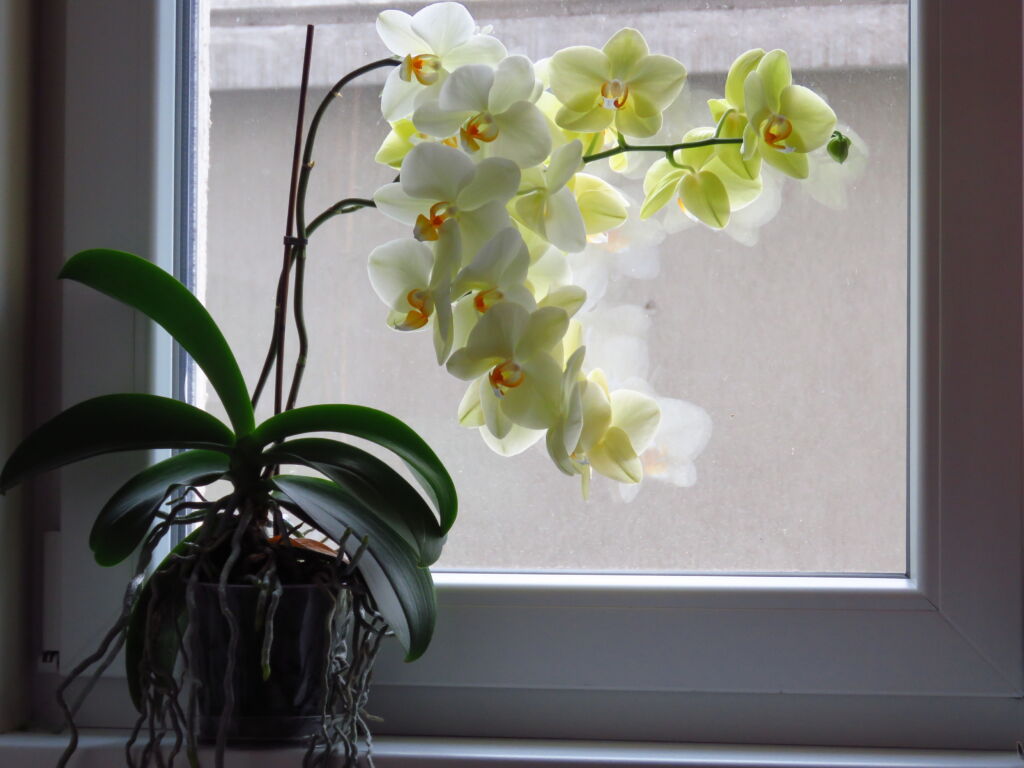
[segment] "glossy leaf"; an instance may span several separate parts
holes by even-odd
[[[6,491],[32,474],[105,453],[149,448],[200,448],[229,452],[234,440],[232,432],[216,418],[190,405],[173,399],[144,394],[115,394],[90,399],[69,408],[35,430],[15,450],[0,473],[0,492]]]
[[[258,446],[264,446],[298,434],[329,431],[353,435],[373,442],[390,450],[403,459],[434,502],[440,518],[442,534],[447,532],[455,521],[457,510],[457,498],[454,484],[442,463],[422,438],[403,422],[387,413],[363,406],[342,404],[328,404],[299,408],[284,412],[265,421],[256,430],[253,437]]]
[[[108,249],[82,251],[70,259],[61,270],[60,277],[77,281],[116,299],[142,312],[160,325],[188,352],[203,371],[218,394],[237,433],[246,436],[255,426],[253,411],[242,373],[222,333],[206,309],[188,289],[171,275],[150,262],[132,254]]]
[[[357,550],[363,537],[368,537],[368,545],[357,565],[381,614],[407,652],[406,661],[411,661],[422,655],[431,640],[436,618],[436,604],[432,580],[429,569],[418,567],[415,554],[405,541],[378,517],[333,482],[317,478],[293,476],[276,476],[273,481],[283,495],[296,506],[295,513],[336,541],[340,541],[348,528],[354,533],[345,540],[345,549],[351,556]]]
[[[359,448],[333,440],[318,438],[306,438],[286,442],[267,451],[263,457],[265,465],[296,463],[313,468],[356,496],[360,502],[377,515],[402,537],[417,553],[419,566],[429,566],[439,558],[445,538],[432,511],[417,491],[397,472],[377,457]]]
[[[228,458],[225,454],[206,450],[193,450],[169,458],[147,468],[128,481],[113,495],[100,512],[92,528],[89,543],[97,562],[104,566],[112,566],[122,561],[132,553],[145,536],[162,501],[175,489],[192,485],[201,486],[216,480],[228,471]]]

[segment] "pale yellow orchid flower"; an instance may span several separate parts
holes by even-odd
[[[532,312],[517,304],[502,301],[483,314],[470,334],[466,346],[455,351],[447,361],[447,368],[452,375],[465,380],[483,378],[487,382],[486,393],[481,383],[481,405],[487,426],[497,438],[503,438],[508,432],[501,419],[532,429],[546,429],[556,422],[559,413],[562,369],[560,343],[567,329],[569,320],[566,311],[555,307],[541,307]]]
[[[661,127],[663,110],[676,98],[685,83],[686,71],[682,64],[668,56],[650,54],[646,41],[636,29],[625,28],[619,31],[609,39],[601,50],[587,46],[577,46],[561,50],[552,57],[549,66],[550,88],[563,105],[556,116],[557,125],[569,131],[600,132],[611,126],[622,135],[641,138],[654,135]]]

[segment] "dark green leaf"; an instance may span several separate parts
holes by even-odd
[[[117,394],[94,398],[72,406],[38,428],[18,446],[0,473],[0,492],[5,491],[32,474],[104,453],[139,449],[162,448],[203,448],[229,452],[234,438],[230,430],[216,418],[188,404],[172,399],[143,394]]]
[[[336,441],[322,438],[306,438],[286,442],[270,449],[263,455],[264,465],[301,464],[315,469],[355,496],[364,506],[378,515],[406,540],[418,555],[420,566],[429,566],[440,557],[445,538],[432,511],[417,491],[397,472],[377,457],[356,447]]]
[[[203,450],[193,450],[169,458],[145,469],[122,486],[109,500],[99,514],[91,531],[89,543],[97,562],[104,566],[112,566],[127,558],[144,538],[162,501],[177,488],[205,485],[216,480],[228,471],[229,463],[226,454]]]
[[[233,354],[217,325],[202,304],[174,277],[150,262],[132,254],[108,249],[82,251],[70,259],[61,270],[60,277],[75,280],[139,310],[163,327],[193,358],[206,375],[221,399],[235,431],[240,435],[249,434],[255,425],[253,411],[243,377]]]
[[[324,479],[294,476],[276,476],[272,481],[297,508],[296,512],[336,541],[340,541],[348,528],[354,533],[345,542],[346,553],[354,554],[364,536],[368,537],[368,546],[357,565],[381,614],[407,652],[406,660],[411,661],[422,655],[430,642],[436,618],[436,604],[432,580],[429,570],[418,566],[414,552],[389,526],[330,481]]]
[[[145,654],[145,644],[149,636],[151,656],[149,660],[153,673],[162,676],[169,676],[173,673],[180,647],[180,641],[187,626],[186,585],[175,568],[168,568],[175,556],[184,554],[186,550],[202,533],[202,528],[198,528],[177,545],[141,588],[131,612],[125,643],[125,665],[130,695],[137,710],[142,713],[142,681],[144,677],[142,665]],[[149,609],[155,593],[160,601],[154,608],[152,618]],[[147,623],[151,617],[156,625],[147,632]]]
[[[353,435],[376,443],[390,450],[403,459],[434,502],[440,517],[442,533],[447,533],[455,520],[457,512],[457,498],[454,485],[445,467],[423,439],[403,422],[387,413],[363,406],[339,404],[329,404],[305,407],[284,412],[265,421],[257,428],[253,436],[258,446],[265,446],[294,435],[315,432],[338,432]]]

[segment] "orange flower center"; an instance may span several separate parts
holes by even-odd
[[[474,306],[477,311],[482,314],[504,298],[503,293],[496,288],[492,288],[477,293],[473,300]]]
[[[427,215],[420,214],[417,218],[414,228],[414,238],[420,241],[434,241],[439,239],[441,226],[456,215],[457,211],[455,206],[447,202],[442,201],[434,204]]]
[[[606,109],[621,109],[625,104],[628,98],[629,90],[627,85],[617,78],[604,83],[600,90],[602,101],[602,106]]]
[[[519,365],[512,361],[507,360],[494,368],[489,374],[488,379],[495,396],[499,398],[503,397],[507,390],[521,385],[526,377]]]
[[[480,149],[479,142],[492,143],[498,136],[499,130],[493,117],[488,112],[480,113],[469,119],[460,130],[461,143],[467,151],[475,152]]]
[[[782,142],[790,136],[793,130],[792,123],[785,117],[781,115],[772,115],[772,117],[764,122],[762,132],[763,138],[766,143],[773,148],[785,152],[792,151],[792,148],[784,146]]]
[[[433,308],[433,301],[429,291],[421,289],[412,289],[405,298],[412,309],[408,312],[404,321],[393,326],[398,330],[405,331],[415,330],[423,327],[428,321]]]
[[[423,54],[415,56],[407,55],[400,66],[399,75],[402,80],[409,82],[414,78],[422,85],[430,85],[437,82],[440,74],[441,64],[440,58],[431,54]]]

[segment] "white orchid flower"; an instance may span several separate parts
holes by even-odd
[[[412,16],[398,10],[387,10],[380,13],[376,25],[377,31],[386,46],[403,61],[389,73],[381,95],[381,107],[385,119],[392,122],[411,115],[418,104],[436,97],[448,74],[463,65],[476,64],[495,66],[508,54],[498,39],[477,32],[477,26],[467,9],[459,3],[443,2],[426,6]]]
[[[397,330],[410,331],[426,327],[432,320],[435,352],[439,364],[443,364],[451,351],[453,340],[453,325],[451,301],[451,279],[460,259],[459,230],[452,221],[442,226],[434,254],[429,246],[413,239],[395,240],[375,248],[370,254],[368,268],[371,285],[376,293],[389,308],[388,324]]]
[[[458,378],[469,380],[483,377],[488,386],[480,391],[481,405],[486,425],[497,438],[506,437],[511,422],[532,429],[546,429],[557,421],[561,403],[561,341],[568,327],[569,319],[566,311],[555,307],[543,307],[531,312],[520,305],[501,301],[485,313],[470,333],[466,346],[455,351],[447,362],[448,371]]]
[[[582,424],[577,445],[570,457],[581,476],[584,498],[588,495],[591,469],[620,483],[631,484],[641,482],[644,470],[640,456],[652,442],[660,421],[660,410],[654,398],[637,391],[622,389],[609,393],[607,383],[602,372],[598,369],[588,373],[581,390]]]
[[[482,439],[491,450],[504,457],[508,457],[520,454],[538,442],[545,434],[544,430],[530,429],[511,422],[497,409],[493,417],[499,420],[498,430],[505,432],[503,437],[496,437],[486,425],[481,396],[481,387],[484,391],[484,397],[488,397],[486,389],[490,386],[484,377],[471,382],[459,406],[459,422],[462,426],[478,428]]]
[[[524,168],[540,164],[551,152],[551,137],[544,114],[533,103],[540,91],[540,85],[534,75],[532,63],[525,56],[510,56],[499,63],[496,70],[484,65],[468,65],[455,70],[445,82],[436,101],[426,101],[419,105],[412,118],[418,130],[440,138],[458,135],[462,148],[474,156],[509,158]]]
[[[514,302],[532,310],[536,303],[532,294],[525,284],[529,265],[529,251],[518,230],[510,226],[501,230],[480,249],[469,264],[458,273],[453,283],[453,295],[458,296],[468,293],[472,293],[472,304],[476,312],[482,315],[499,302],[505,300]]]
[[[413,147],[402,164],[400,182],[384,185],[373,196],[379,210],[396,220],[414,226],[413,235],[420,241],[436,240],[441,226],[452,218],[458,223],[462,238],[463,258],[470,259],[495,233],[511,224],[505,205],[516,192],[520,181],[520,171],[514,163],[506,159],[490,158],[476,165],[464,152],[442,144],[424,143]]]
[[[697,481],[696,459],[708,444],[712,431],[712,420],[703,408],[682,399],[654,397],[661,412],[661,421],[652,443],[640,456],[645,478],[656,479],[680,487],[692,487]],[[633,499],[639,489],[636,485],[620,487],[620,493],[627,502]]]
[[[557,247],[568,252],[577,252],[586,247],[586,228],[576,198],[567,185],[582,165],[582,145],[577,139],[554,151],[546,168],[532,168],[524,172],[520,186],[520,194],[512,204],[513,213],[519,222]]]

